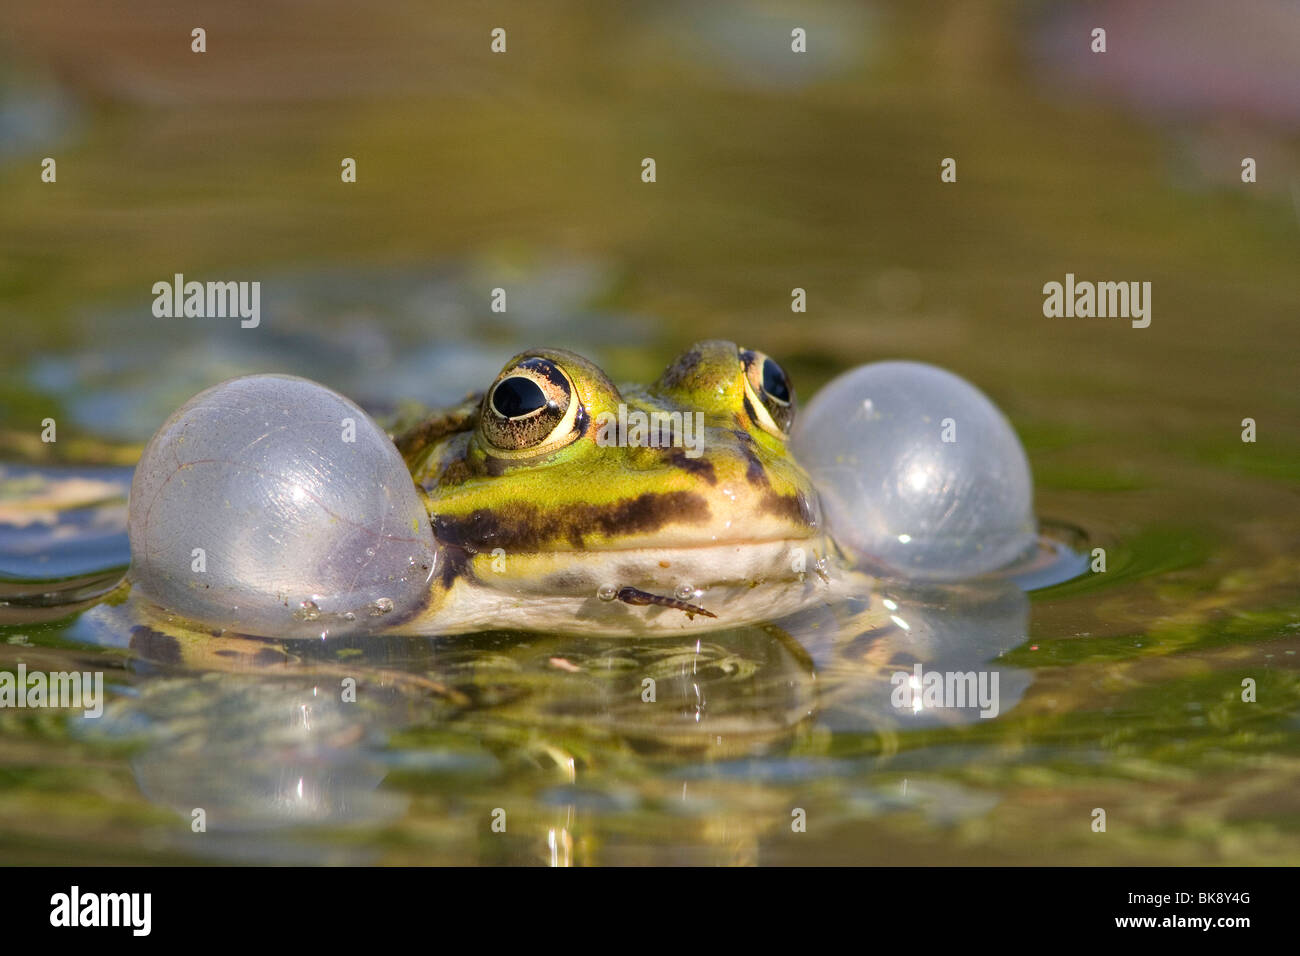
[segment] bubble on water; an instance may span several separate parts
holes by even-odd
[[[813,398],[796,423],[792,440],[793,452],[817,485],[832,535],[871,568],[890,575],[917,579],[952,580],[994,572],[1019,558],[1035,546],[1037,525],[1032,511],[1033,488],[1027,457],[1010,423],[984,394],[960,377],[934,366],[912,362],[883,362],[862,366],[835,379]]]
[[[384,432],[353,402],[315,382],[289,376],[259,375],[230,380],[196,395],[167,420],[147,445],[131,485],[128,526],[134,587],[187,620],[263,636],[318,637],[325,622],[331,635],[364,629],[355,612],[387,602],[384,614],[415,611],[424,601],[436,554],[431,527],[407,467]],[[355,421],[355,441],[342,441],[341,420]],[[193,557],[202,548],[202,563]]]
[[[613,601],[617,595],[617,589],[613,586],[607,585],[599,588],[597,592],[598,598],[603,601]]]
[[[394,603],[390,598],[382,597],[370,603],[368,607],[369,614],[374,617],[384,616],[392,612],[394,607]]]

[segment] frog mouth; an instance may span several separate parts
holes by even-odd
[[[686,628],[710,630],[774,618],[807,602],[813,594],[833,585],[835,547],[828,537],[784,537],[766,541],[700,542],[692,546],[623,547],[618,549],[515,552],[465,549],[443,543],[436,562],[433,600],[416,626],[451,633],[508,626],[530,631],[556,628],[611,635],[667,633]],[[804,550],[799,562],[795,562],[796,549]]]
[[[819,573],[827,542],[823,539],[781,537],[770,540],[703,544],[690,547],[662,546],[597,550],[514,553],[504,551],[471,553],[454,548],[445,549],[444,582],[449,585],[462,576],[479,587],[525,599],[554,597],[593,598],[636,606],[675,608],[693,614],[706,614],[707,594],[714,589],[746,590],[760,585],[802,580],[809,571]]]

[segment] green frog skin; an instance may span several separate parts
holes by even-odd
[[[616,387],[600,368],[577,354],[557,349],[531,349],[512,358],[490,386],[458,408],[440,412],[393,437],[422,495],[439,549],[427,604],[402,626],[424,633],[445,633],[494,627],[634,634],[726,627],[779,617],[824,594],[827,549],[816,491],[786,446],[797,403],[787,375],[770,357],[720,340],[691,346],[652,384]],[[640,421],[692,423],[689,448],[680,431],[655,438],[626,425]]]

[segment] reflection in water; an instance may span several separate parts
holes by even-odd
[[[146,719],[159,731],[149,748],[132,762],[140,787],[150,799],[189,817],[194,807],[206,808],[208,830],[241,830],[272,826],[318,823],[376,822],[399,815],[406,805],[399,795],[376,790],[387,768],[367,755],[383,742],[386,713],[342,704],[336,688],[298,681],[265,682],[185,679],[148,684],[141,698],[133,702],[130,720]]]
[[[1029,602],[1020,586],[1078,570],[1079,554],[1045,540],[1040,559],[1029,561],[1009,580],[920,587],[862,581],[859,592],[775,622],[680,639],[493,632],[440,638],[368,637],[320,642],[261,640],[187,629],[178,622],[146,626],[135,597],[118,594],[82,613],[65,630],[70,640],[128,651],[133,676],[98,721],[75,721],[79,737],[132,743],[131,770],[144,798],[176,815],[171,841],[177,851],[225,859],[364,862],[376,856],[375,842],[339,836],[357,828],[408,831],[414,818],[439,821],[428,837],[430,860],[547,863],[682,861],[705,863],[751,862],[814,788],[842,779],[834,813],[847,820],[913,810],[938,823],[986,813],[997,798],[950,781],[920,776],[944,760],[933,748],[912,748],[907,732],[994,721],[1014,708],[1030,683],[1030,672],[997,663],[1026,637]],[[121,552],[121,493],[129,469],[91,471],[18,469],[6,472],[26,510],[9,516],[12,549],[20,553],[30,537],[47,549],[55,572],[80,589],[83,555],[51,545],[63,524],[102,528],[109,554]],[[15,604],[8,612],[35,622],[38,609]],[[938,674],[938,696],[926,697],[926,681]],[[203,810],[205,832],[192,830],[195,810]],[[915,774],[899,783],[881,771]],[[49,590],[50,581],[13,586]]]
[[[994,664],[1000,655],[1024,642],[1028,623],[1028,599],[1024,592],[1007,580],[975,584],[908,588],[901,585],[885,588],[873,595],[869,607],[856,612],[864,622],[879,622],[869,629],[852,629],[856,636],[847,642],[836,640],[826,650],[819,649],[818,665],[828,689],[821,695],[822,722],[836,730],[882,733],[932,725],[970,722],[1007,712],[1021,697],[1033,677],[1027,671]],[[993,692],[993,707],[968,695],[959,701],[944,700],[944,706],[931,706],[924,691],[928,675],[943,675],[945,686],[968,687],[973,674],[975,686]]]
[[[103,576],[123,571],[130,559],[126,531],[127,498],[133,469],[127,468],[39,468],[0,464],[0,577],[14,583],[30,581],[29,591],[44,593],[56,592],[63,605],[71,602],[62,592],[69,579],[85,575]]]
[[[134,695],[117,699],[90,735],[140,740],[131,768],[144,796],[182,816],[175,838],[186,851],[247,859],[319,859],[331,845],[334,860],[348,841],[310,838],[314,828],[381,827],[404,818],[413,800],[435,803],[448,831],[437,841],[483,862],[571,863],[657,859],[656,834],[643,828],[648,813],[668,811],[663,858],[704,863],[756,862],[761,841],[791,817],[781,788],[843,772],[827,749],[828,731],[879,737],[881,762],[897,751],[897,737],[911,728],[980,720],[978,705],[936,709],[898,706],[896,673],[923,669],[997,674],[998,712],[1010,711],[1031,681],[1028,672],[991,663],[1025,637],[1028,601],[1018,587],[1007,583],[885,590],[803,613],[778,623],[711,634],[692,641],[489,633],[438,639],[390,638],[286,643],[198,634],[191,643],[132,623],[130,604],[97,607],[81,617],[79,637],[119,644],[127,633],[141,679]],[[866,816],[916,809],[939,821],[985,811],[995,802],[955,785],[923,780],[901,790],[857,786],[840,811]],[[206,813],[207,832],[198,844],[189,827],[196,807]]]

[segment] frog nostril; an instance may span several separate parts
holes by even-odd
[[[538,384],[531,379],[520,376],[512,376],[499,382],[493,392],[492,406],[502,417],[515,418],[530,414],[546,406],[547,402],[546,396]]]

